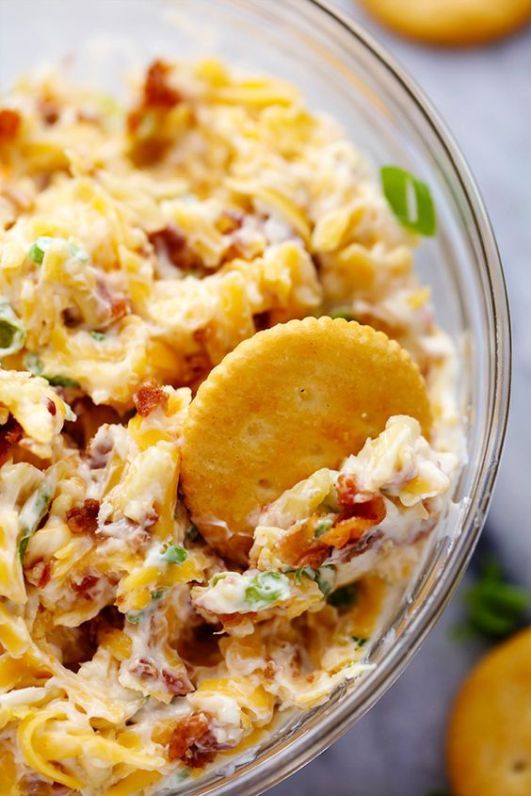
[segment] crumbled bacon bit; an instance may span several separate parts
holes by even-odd
[[[346,560],[350,560],[354,557],[361,555],[374,546],[375,544],[383,539],[384,535],[382,531],[378,530],[374,532],[368,532],[348,546]]]
[[[191,768],[201,768],[213,761],[218,750],[231,747],[228,745],[220,745],[212,731],[208,731],[194,744],[189,748],[185,756],[185,761]]]
[[[318,569],[323,563],[328,556],[329,552],[329,549],[325,544],[317,543],[299,557],[296,562],[296,566],[299,567],[309,566],[313,569]]]
[[[128,314],[130,309],[129,304],[126,298],[120,297],[111,297],[111,314],[113,321],[118,320]]]
[[[67,328],[75,328],[80,325],[83,321],[83,317],[78,307],[72,306],[64,309],[62,313],[62,318],[64,323]]]
[[[25,576],[28,581],[39,588],[43,588],[50,582],[52,570],[51,563],[40,560],[33,564],[30,569],[25,569]]]
[[[182,719],[175,727],[170,740],[168,750],[169,761],[181,760],[192,767],[201,767],[212,761],[216,752],[220,747],[210,729],[209,720],[204,713],[199,712]]]
[[[127,299],[122,296],[116,296],[111,292],[103,280],[98,280],[97,287],[98,292],[102,299],[108,305],[109,319],[111,322],[115,322],[129,313],[130,307]]]
[[[50,562],[45,562],[47,563],[42,562],[43,564],[42,570],[39,578],[37,584],[38,588],[43,588],[50,582],[52,575],[52,567]]]
[[[356,502],[355,500],[358,489],[354,477],[351,475],[341,473],[338,478],[336,490],[339,503],[342,508],[346,508],[354,506]]]
[[[354,503],[345,510],[339,517],[335,525],[320,537],[320,542],[337,548],[341,548],[353,541],[360,539],[370,528],[381,523],[387,514],[384,500],[380,495],[362,503]]]
[[[172,66],[157,58],[149,67],[146,73],[143,92],[143,101],[146,106],[155,106],[167,108],[171,108],[177,104],[181,99],[179,92],[172,86],[169,80],[172,70]]]
[[[189,679],[186,675],[182,676],[178,676],[167,670],[163,669],[161,672],[162,679],[168,691],[177,696],[183,696],[194,690],[193,686]]]
[[[73,533],[96,533],[98,526],[98,515],[100,506],[99,501],[92,499],[86,499],[82,506],[74,507],[67,511],[66,517],[68,526]]]
[[[130,665],[129,670],[132,674],[140,679],[160,681],[171,694],[178,696],[183,696],[193,691],[194,687],[184,670],[182,674],[178,675],[166,669],[159,670],[154,660],[150,658],[143,657]]]
[[[160,405],[164,406],[167,402],[168,396],[161,387],[151,383],[146,383],[133,395],[133,400],[138,413],[143,417],[147,417],[150,413]]]
[[[48,97],[49,98],[40,98],[37,103],[37,108],[40,115],[43,120],[47,125],[52,126],[58,121],[60,113],[58,104],[52,99]]]
[[[0,143],[11,142],[17,135],[21,125],[22,118],[19,112],[13,109],[5,108],[0,110]]]
[[[48,412],[53,416],[55,416],[57,412],[57,408],[55,402],[51,399],[48,398],[46,404]]]
[[[81,595],[84,599],[93,599],[94,595],[94,587],[100,582],[100,577],[95,574],[88,573],[78,582],[72,581],[72,588]]]
[[[200,259],[197,255],[189,246],[185,237],[175,225],[170,224],[149,234],[148,238],[154,247],[158,255],[166,256],[172,265],[184,271],[196,270],[202,268],[202,264]]]
[[[353,481],[348,481],[349,477],[340,476],[341,482],[343,510],[332,527],[318,538],[314,538],[314,524],[310,521],[288,534],[280,541],[279,548],[282,559],[294,567],[309,566],[317,570],[329,555],[332,548],[339,549],[353,545],[354,555],[360,554],[369,548],[382,537],[381,532],[370,533],[371,529],[381,523],[387,514],[384,499],[378,495],[365,502],[357,503],[352,500],[353,488]]]
[[[268,311],[263,311],[265,312],[258,313],[253,316],[256,331],[261,331],[267,329],[271,324],[271,313]]]
[[[23,436],[23,430],[21,425],[15,419],[11,414],[6,423],[0,426],[0,465],[4,463],[8,457],[11,449],[15,445],[16,445]]]
[[[139,659],[129,667],[129,672],[140,679],[152,679],[157,680],[159,677],[159,672],[154,661],[151,659],[143,657]]]

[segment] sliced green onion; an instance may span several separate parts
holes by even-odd
[[[172,564],[182,564],[187,558],[188,554],[184,547],[179,545],[171,544],[162,552],[161,556],[165,562]]]
[[[24,365],[28,371],[37,376],[41,375],[43,370],[43,365],[40,359],[37,354],[29,352],[25,355],[23,361]]]
[[[356,601],[358,596],[358,592],[356,584],[351,584],[339,588],[329,595],[327,602],[337,608],[347,608],[352,606]]]
[[[225,578],[229,573],[230,572],[221,572],[215,574],[210,578],[209,582],[209,586],[212,587],[216,586],[217,583],[221,580]]]
[[[42,264],[46,252],[52,244],[57,239],[49,236],[40,236],[30,247],[28,253],[29,258],[34,262],[38,264]]]
[[[44,378],[48,381],[50,385],[54,386],[58,386],[66,388],[79,388],[80,384],[79,382],[66,376],[58,375],[54,375],[50,376],[48,375],[42,374],[43,378]]]
[[[315,580],[319,588],[325,597],[331,592],[335,584],[336,576],[336,569],[334,565],[323,565],[317,571]]]
[[[19,519],[21,528],[18,547],[20,559],[23,560],[30,539],[48,510],[53,492],[50,483],[45,483],[34,492],[25,503],[21,510]]]
[[[87,252],[82,248],[76,244],[71,242],[68,242],[69,251],[73,256],[81,262],[85,263],[89,261],[89,256]]]
[[[245,590],[244,596],[245,602],[252,606],[256,610],[266,607],[270,604],[287,598],[290,592],[289,585],[289,579],[281,573],[271,571],[269,572],[262,572],[253,577]]]
[[[165,591],[161,589],[154,591],[151,594],[151,599],[153,602],[157,602],[161,600],[164,596],[165,595]]]
[[[300,586],[303,576],[315,581],[316,577],[316,570],[309,566],[303,566],[305,567],[287,569],[286,572],[294,575],[295,583]]]
[[[355,635],[351,636],[351,638],[354,642],[358,644],[358,646],[362,647],[366,644],[369,639],[367,638],[359,637]]]
[[[315,531],[314,535],[318,538],[328,531],[334,524],[336,518],[324,517],[317,521],[315,527]]]
[[[43,364],[40,358],[34,353],[29,353],[25,355],[23,362],[27,370],[36,376],[42,376],[50,385],[55,386],[75,388],[79,388],[80,386],[79,382],[69,377],[61,375],[48,375],[43,372]]]
[[[106,339],[106,333],[95,330],[93,330],[89,332],[90,336],[97,341],[102,341]]]
[[[6,302],[0,302],[0,358],[17,352],[23,347],[26,336],[26,332],[19,319],[14,312],[10,304]]]
[[[138,624],[145,616],[145,611],[138,611],[136,612],[128,612],[125,616],[127,621],[132,624]]]
[[[344,319],[350,321],[356,320],[356,318],[352,311],[348,308],[338,308],[329,313],[329,317],[333,319],[339,319],[337,318]]]
[[[60,237],[40,236],[30,247],[28,251],[28,256],[31,260],[39,265],[43,263],[45,254],[54,243],[66,245],[70,254],[81,262],[88,262],[89,256],[86,251],[76,244]]]
[[[325,597],[331,592],[335,583],[336,575],[336,569],[334,565],[323,565],[316,570],[309,566],[306,566],[294,569],[287,569],[286,572],[294,575],[296,585],[300,585],[304,576],[315,582]]]
[[[412,231],[425,236],[435,236],[437,227],[436,214],[430,190],[427,184],[417,178],[407,171],[397,166],[388,165],[382,167],[380,172],[383,192],[395,216],[403,226]]]

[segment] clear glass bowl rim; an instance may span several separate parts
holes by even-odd
[[[489,361],[491,394],[485,426],[488,430],[483,459],[479,462],[477,486],[463,515],[461,534],[449,555],[445,570],[430,597],[413,618],[408,628],[409,645],[396,644],[377,668],[376,675],[365,681],[339,702],[329,716],[317,719],[302,727],[285,742],[275,743],[270,751],[262,752],[251,762],[243,764],[221,781],[198,784],[198,788],[184,789],[185,794],[208,794],[212,796],[254,796],[269,789],[307,764],[337,740],[378,701],[401,674],[441,614],[457,588],[474,550],[483,526],[491,499],[504,442],[509,412],[511,373],[511,330],[507,290],[498,248],[486,209],[477,186],[465,160],[447,127],[420,88],[388,53],[359,25],[325,0],[282,0],[293,6],[306,4],[327,17],[353,37],[360,46],[394,78],[397,88],[420,113],[445,152],[447,160],[473,222],[477,239],[480,243],[488,290],[485,296],[487,316],[494,345]],[[184,793],[182,788],[173,793]]]

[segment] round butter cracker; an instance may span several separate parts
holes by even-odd
[[[447,744],[448,771],[453,795],[458,796],[529,796],[531,792],[531,628],[519,633],[487,654],[474,669],[461,688],[453,708],[448,729]]]
[[[382,23],[402,35],[432,44],[466,46],[503,37],[523,26],[531,20],[531,0],[362,0],[362,4]]]
[[[341,319],[325,317],[291,321],[256,334],[225,357],[200,386],[183,429],[182,486],[185,500],[193,519],[208,542],[221,553],[236,561],[245,562],[260,509],[292,486],[322,467],[337,468],[347,455],[358,452],[367,438],[379,435],[391,415],[406,414],[417,418],[426,433],[430,429],[431,413],[425,383],[416,365],[400,346],[372,328]]]

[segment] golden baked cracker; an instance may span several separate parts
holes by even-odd
[[[341,319],[324,317],[290,321],[259,333],[239,345],[209,375],[194,398],[183,430],[182,487],[192,517],[210,544],[232,559],[244,561],[259,508],[278,497],[283,491],[322,467],[337,467],[347,454],[358,452],[367,438],[381,433],[389,416],[403,413],[416,417],[427,432],[432,418],[425,385],[416,365],[399,345],[374,329]]]
[[[480,661],[462,686],[454,705],[448,729],[447,744],[448,771],[453,793],[457,796],[529,796],[531,792],[531,629],[526,629],[492,651]]]
[[[449,45],[469,45],[499,38],[514,31],[531,20],[531,0],[362,0],[362,4],[381,22],[400,34],[434,44]]]

